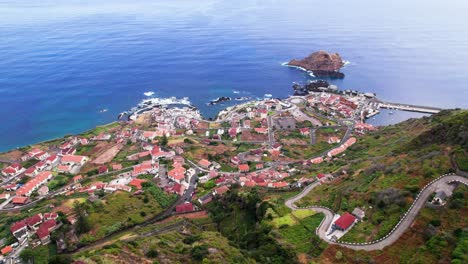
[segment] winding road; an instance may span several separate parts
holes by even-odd
[[[411,225],[420,211],[425,205],[430,195],[439,189],[443,188],[452,183],[457,182],[468,185],[468,179],[462,176],[450,174],[441,176],[424,187],[418,195],[408,211],[403,215],[400,221],[392,230],[392,231],[383,238],[375,241],[364,243],[352,243],[334,242],[327,239],[326,234],[328,227],[332,224],[333,216],[336,214],[331,210],[327,208],[318,206],[312,206],[304,208],[299,208],[294,204],[305,196],[314,188],[320,184],[319,182],[315,182],[305,188],[302,192],[286,201],[285,205],[293,210],[302,209],[310,209],[320,213],[324,213],[325,217],[317,229],[316,232],[321,239],[330,244],[335,244],[355,250],[364,250],[366,251],[381,250],[397,241],[400,237]]]

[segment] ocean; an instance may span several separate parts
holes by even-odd
[[[155,97],[187,97],[207,117],[212,117],[229,104],[208,106],[209,101],[221,96],[248,96],[255,98],[270,94],[274,97],[285,97],[292,94],[292,82],[305,82],[314,78],[304,72],[280,65],[293,58],[301,58],[320,49],[340,53],[349,64],[341,70],[347,75],[342,80],[328,80],[342,88],[377,93],[378,97],[390,101],[434,106],[443,108],[468,107],[468,34],[466,29],[468,2],[464,0],[441,1],[421,0],[406,1],[338,0],[323,1],[305,0],[228,1],[210,0],[189,1],[185,0],[134,1],[114,0],[89,1],[77,0],[64,1],[52,0],[33,1],[16,0],[2,0],[0,6],[0,146],[2,151],[70,134],[78,133],[115,120],[120,112],[130,109],[146,97],[144,93],[153,92]],[[400,121],[415,115],[410,114],[398,115],[381,114],[373,122],[377,124],[384,124],[396,118]]]

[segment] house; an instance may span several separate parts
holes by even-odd
[[[62,165],[58,165],[57,168],[57,172],[62,173],[71,173],[72,169],[73,169],[73,165],[63,164]]]
[[[239,159],[237,156],[235,156],[231,158],[231,162],[236,165],[238,165],[240,160]]]
[[[50,156],[45,160],[46,164],[54,166],[58,164],[59,160],[59,159],[58,155],[54,154]]]
[[[341,140],[337,137],[329,137],[327,141],[328,145],[329,144],[339,143],[340,141]]]
[[[73,181],[74,183],[78,183],[79,181],[83,180],[83,176],[82,175],[78,175],[73,177]]]
[[[88,157],[84,156],[72,155],[64,155],[61,160],[61,162],[62,164],[75,165],[81,166],[85,164],[88,160]]]
[[[30,167],[27,169],[26,170],[24,173],[24,175],[30,177],[34,177],[38,172],[38,168],[37,170],[36,166],[31,166],[33,167]]]
[[[30,196],[32,192],[36,190],[40,186],[45,183],[52,178],[53,174],[49,171],[44,171],[40,173],[35,177],[22,186],[16,191],[16,195],[19,196]]]
[[[243,123],[243,127],[249,129],[251,128],[251,121],[249,120],[244,120]]]
[[[263,163],[259,163],[257,164],[256,165],[256,169],[259,170],[264,168],[264,164]]]
[[[60,152],[61,155],[74,155],[76,153],[76,149],[72,147],[69,148],[61,149]]]
[[[319,164],[323,162],[324,161],[322,157],[319,157],[312,159],[309,161],[313,164]]]
[[[138,164],[133,167],[132,176],[136,177],[137,176],[142,174],[151,173],[157,173],[158,166],[157,164],[145,163],[141,163],[143,164]]]
[[[266,134],[268,133],[268,129],[267,128],[263,128],[264,127],[260,128],[254,128],[254,131],[257,133],[262,134]]]
[[[299,131],[301,135],[305,136],[310,135],[310,129],[308,128],[299,128]]]
[[[236,137],[238,132],[238,128],[230,128],[228,131],[229,136],[232,138]]]
[[[239,170],[239,172],[248,172],[250,169],[248,164],[242,164],[238,166]]]
[[[0,200],[5,200],[9,199],[11,195],[9,194],[11,193],[1,193],[0,196]]]
[[[40,213],[26,219],[25,220],[26,223],[29,228],[33,230],[37,230],[38,229],[40,224],[42,223],[43,219],[43,215]]]
[[[105,165],[103,165],[98,168],[98,173],[101,174],[108,173],[109,171],[108,167]]]
[[[1,249],[0,253],[4,256],[5,256],[12,252],[13,250],[12,246],[10,245],[8,246],[7,246]]]
[[[147,141],[153,140],[157,135],[157,132],[153,131],[143,131],[140,137],[140,140]]]
[[[357,207],[352,211],[352,215],[356,217],[358,219],[356,220],[362,221],[362,220],[365,216],[365,212],[361,209]]]
[[[259,109],[256,111],[256,115],[263,119],[263,118],[267,118],[268,112],[266,109]]]
[[[176,206],[176,212],[179,213],[184,213],[194,211],[194,207],[192,203],[188,202],[189,203],[186,203],[179,205]]]
[[[218,187],[214,189],[213,194],[213,195],[217,195],[221,196],[229,190],[229,187],[225,185]]]
[[[355,223],[356,219],[353,215],[347,212],[346,212],[335,221],[333,225],[336,229],[343,231],[347,230],[349,228]]]
[[[58,214],[56,213],[45,213],[43,216],[44,221],[51,220],[51,219],[54,220],[58,219]]]
[[[142,189],[142,183],[146,182],[146,180],[142,179],[133,179],[128,185],[132,186],[139,190]]]
[[[47,152],[41,151],[35,155],[34,156],[35,159],[42,161],[46,159],[48,156],[49,158],[49,154]]]
[[[44,196],[48,194],[49,192],[49,188],[47,186],[43,186],[38,189],[38,193],[40,196]]]
[[[28,197],[20,196],[15,196],[14,198],[13,196],[12,203],[15,205],[23,205],[28,201]]]
[[[92,138],[92,140],[97,141],[106,141],[111,139],[111,135],[110,134],[102,133]]]
[[[185,178],[185,174],[186,170],[184,167],[180,166],[181,167],[176,167],[168,172],[168,178],[169,178],[174,181],[180,184]]]
[[[112,164],[112,170],[115,171],[122,170],[122,168],[123,168],[121,164]]]
[[[205,159],[203,159],[199,161],[198,164],[200,166],[204,168],[209,168],[211,166],[211,162]]]
[[[327,174],[319,173],[316,177],[318,181],[320,181],[322,183],[326,183],[333,179],[333,176],[331,174]]]
[[[37,231],[36,233],[42,244],[45,245],[49,243],[50,241],[50,234],[57,226],[56,220],[50,219],[41,224],[41,225]]]
[[[212,193],[209,193],[203,196],[198,199],[198,202],[203,205],[207,204],[212,201],[213,197]]]
[[[26,237],[27,237],[28,233],[27,230],[27,226],[25,220],[24,220],[13,223],[10,227],[10,230],[13,235],[14,236],[19,240],[21,240]]]
[[[7,177],[13,177],[18,175],[24,172],[26,170],[21,165],[17,163],[13,163],[2,170],[2,174]]]
[[[281,181],[279,182],[270,183],[269,182],[268,187],[275,188],[284,188],[288,186],[288,183],[286,182]]]

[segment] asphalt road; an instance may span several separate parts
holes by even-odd
[[[381,250],[397,241],[404,232],[411,226],[419,212],[425,205],[430,195],[440,188],[445,188],[447,184],[456,181],[460,182],[468,186],[468,179],[464,177],[456,175],[447,175],[437,180],[429,185],[420,193],[412,206],[403,217],[402,221],[392,233],[391,231],[386,238],[378,242],[365,245],[351,245],[333,242],[326,238],[326,232],[333,220],[334,212],[326,208],[316,206],[312,206],[305,208],[326,214],[324,219],[318,228],[317,233],[321,239],[330,244],[335,244],[355,250],[363,250],[368,251]],[[319,182],[315,182],[308,186],[299,194],[289,199],[285,203],[286,206],[293,210],[299,209],[294,203],[305,196],[314,188],[320,184]]]

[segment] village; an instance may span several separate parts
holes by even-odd
[[[93,201],[105,195],[122,192],[135,197],[156,186],[168,195],[178,196],[162,213],[172,214],[185,213],[200,210],[217,196],[223,196],[234,184],[246,188],[285,189],[298,188],[313,182],[324,184],[333,180],[334,176],[325,172],[315,175],[305,175],[300,168],[333,161],[346,153],[347,149],[358,141],[358,136],[377,129],[363,121],[373,109],[372,103],[366,96],[348,96],[322,92],[312,92],[305,96],[293,96],[286,99],[267,99],[248,102],[228,108],[220,112],[215,120],[205,120],[194,107],[173,107],[165,105],[141,112],[127,121],[115,122],[78,135],[39,144],[5,153],[1,158],[0,212],[17,212],[25,210],[50,199],[61,199],[64,205],[69,197],[85,197]],[[10,223],[11,238],[0,238],[3,257],[13,259],[25,248],[50,243],[50,237],[65,221],[73,225],[78,220],[74,210],[58,211],[63,206],[59,204],[27,218]],[[344,232],[364,213],[359,210],[352,215],[348,213],[337,219],[330,235],[336,230]],[[62,243],[59,248],[66,248],[61,239]]]

